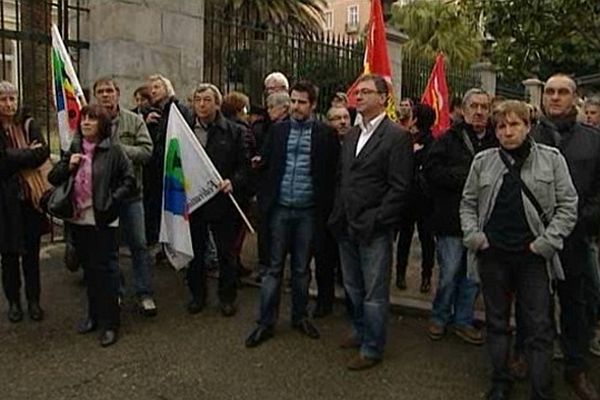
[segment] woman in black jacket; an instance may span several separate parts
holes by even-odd
[[[78,332],[84,334],[92,331],[99,327],[101,331],[100,342],[104,348],[117,342],[117,334],[120,322],[119,315],[118,295],[120,279],[117,263],[112,261],[118,257],[117,229],[120,202],[133,194],[136,184],[131,163],[121,148],[111,143],[111,119],[103,108],[97,105],[82,108],[80,128],[71,145],[70,149],[49,174],[49,182],[56,186],[60,185],[69,179],[73,180],[71,199],[73,207],[73,216],[71,222],[74,245],[84,270],[88,299],[88,314],[78,327]]]
[[[18,115],[18,94],[15,86],[8,81],[0,81],[0,251],[2,267],[2,281],[5,295],[9,304],[8,318],[12,322],[19,322],[24,318],[20,300],[21,274],[19,265],[21,261],[23,271],[29,316],[33,321],[40,321],[44,314],[39,304],[40,294],[39,255],[41,229],[44,217],[39,210],[39,200],[45,187],[45,181],[38,169],[49,156],[49,151],[39,131],[32,123],[31,119],[25,120]]]

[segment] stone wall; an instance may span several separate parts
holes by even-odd
[[[92,0],[87,3],[90,9],[86,29],[86,38],[90,43],[90,49],[86,61],[86,66],[81,73],[82,85],[90,87],[95,79],[102,76],[113,76],[118,82],[121,88],[121,101],[124,106],[132,105],[132,91],[144,82],[146,77],[152,74],[159,73],[172,80],[178,98],[185,100],[190,94],[197,83],[202,81],[203,69],[204,0]]]

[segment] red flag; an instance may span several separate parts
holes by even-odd
[[[385,26],[381,4],[381,0],[371,0],[371,10],[365,52],[363,74],[377,74],[382,76],[388,81],[390,88],[390,93],[387,110],[389,117],[395,119],[395,100],[391,83],[392,71],[388,53]],[[354,91],[357,84],[356,80],[347,92],[350,107],[356,107],[356,98]]]
[[[434,138],[440,137],[450,126],[450,114],[448,98],[448,88],[446,80],[444,57],[442,53],[439,53],[422,97],[421,102],[430,106],[434,109],[436,117],[435,122],[432,128],[432,133]]]

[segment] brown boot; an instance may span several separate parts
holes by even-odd
[[[352,371],[359,371],[371,368],[381,362],[381,359],[376,359],[364,356],[361,354],[357,354],[347,363],[347,368]]]
[[[599,400],[598,395],[594,386],[589,379],[584,371],[580,370],[574,370],[570,371],[565,371],[565,379],[568,384],[572,387],[576,395],[582,400]]]

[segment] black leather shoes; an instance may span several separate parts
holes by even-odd
[[[272,327],[267,327],[257,326],[247,338],[244,345],[248,348],[256,347],[274,336],[274,331]]]
[[[230,317],[235,315],[237,311],[237,309],[233,303],[221,303],[220,308],[221,312],[224,317]]]
[[[77,332],[80,334],[86,334],[91,332],[97,329],[97,322],[90,318],[87,318],[80,322],[80,323],[77,328]]]
[[[510,389],[505,387],[498,386],[494,386],[487,394],[486,396],[486,400],[508,400],[510,397]]]
[[[28,305],[28,312],[29,316],[32,321],[39,321],[43,320],[44,316],[44,312],[43,310],[40,306],[38,302],[30,302]]]
[[[112,345],[116,343],[118,338],[117,331],[115,330],[109,330],[111,329],[104,331],[100,337],[100,345],[103,347],[107,347]]]
[[[298,323],[294,324],[293,323],[293,328],[312,339],[318,339],[320,338],[320,334],[316,327],[308,320],[304,319]]]
[[[10,322],[15,323],[20,322],[23,318],[23,312],[21,306],[19,302],[11,302],[10,304],[9,302],[8,318]]]
[[[200,301],[196,299],[192,299],[187,305],[187,309],[188,313],[193,315],[196,314],[200,313],[204,308],[205,307],[205,303]]]

